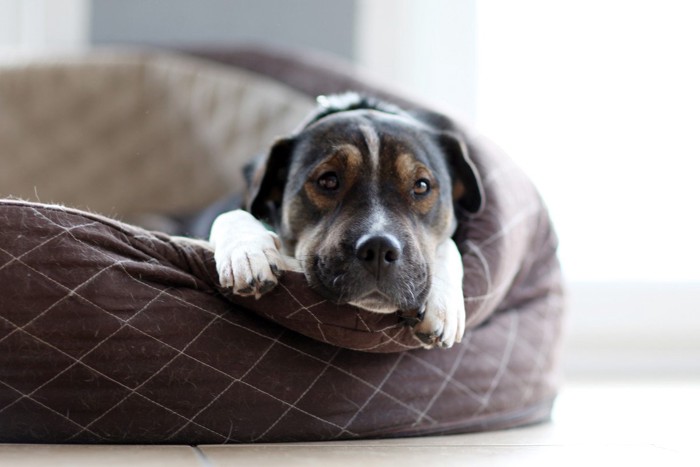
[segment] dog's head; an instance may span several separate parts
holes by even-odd
[[[437,246],[452,235],[456,227],[455,206],[470,212],[479,211],[483,198],[480,179],[468,156],[466,145],[448,119],[438,114],[406,111],[382,102],[351,94],[323,98],[318,111],[306,121],[295,135],[279,140],[259,163],[252,177],[247,209],[255,216],[271,223],[279,234],[286,252],[301,260],[308,282],[322,294],[338,303],[349,303],[377,312],[420,309],[426,300],[431,284],[433,260]]]

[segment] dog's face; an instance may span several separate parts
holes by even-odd
[[[251,213],[268,217],[275,225],[286,252],[301,260],[307,279],[313,288],[335,302],[352,304],[376,312],[421,309],[430,289],[436,247],[455,231],[454,200],[460,200],[467,209],[476,210],[482,201],[479,182],[466,156],[464,145],[452,134],[443,132],[406,113],[393,113],[370,107],[332,112],[311,122],[298,134],[275,144],[257,179],[257,190],[251,202]]]

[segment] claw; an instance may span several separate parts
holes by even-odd
[[[265,294],[273,289],[274,289],[277,284],[277,282],[272,280],[265,280],[260,284],[259,291],[260,294]]]
[[[402,322],[406,325],[410,327],[414,327],[422,322],[425,314],[425,305],[422,305],[420,309],[416,311],[411,310],[406,312],[399,311],[399,317]]]
[[[426,310],[426,304],[423,304],[417,313],[416,318],[419,321],[417,322],[422,322],[424,318]]]
[[[415,337],[419,339],[423,345],[427,348],[431,348],[435,345],[437,340],[439,336],[435,334],[429,333],[423,333],[417,332],[419,333],[415,333]]]

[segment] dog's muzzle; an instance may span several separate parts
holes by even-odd
[[[399,310],[409,310],[418,309],[424,304],[430,284],[429,270],[414,250],[410,248],[395,235],[386,232],[372,233],[361,235],[356,241],[342,242],[345,247],[328,254],[316,254],[313,264],[312,273],[307,275],[311,284],[317,288],[322,294],[338,303],[349,303],[373,311],[387,313]]]

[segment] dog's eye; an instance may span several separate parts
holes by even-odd
[[[339,185],[339,180],[337,174],[334,172],[324,172],[317,180],[317,185],[322,189],[328,191],[333,191],[337,189]]]
[[[427,194],[430,190],[430,182],[426,179],[423,178],[416,181],[413,188],[413,191],[415,195],[423,195]]]

